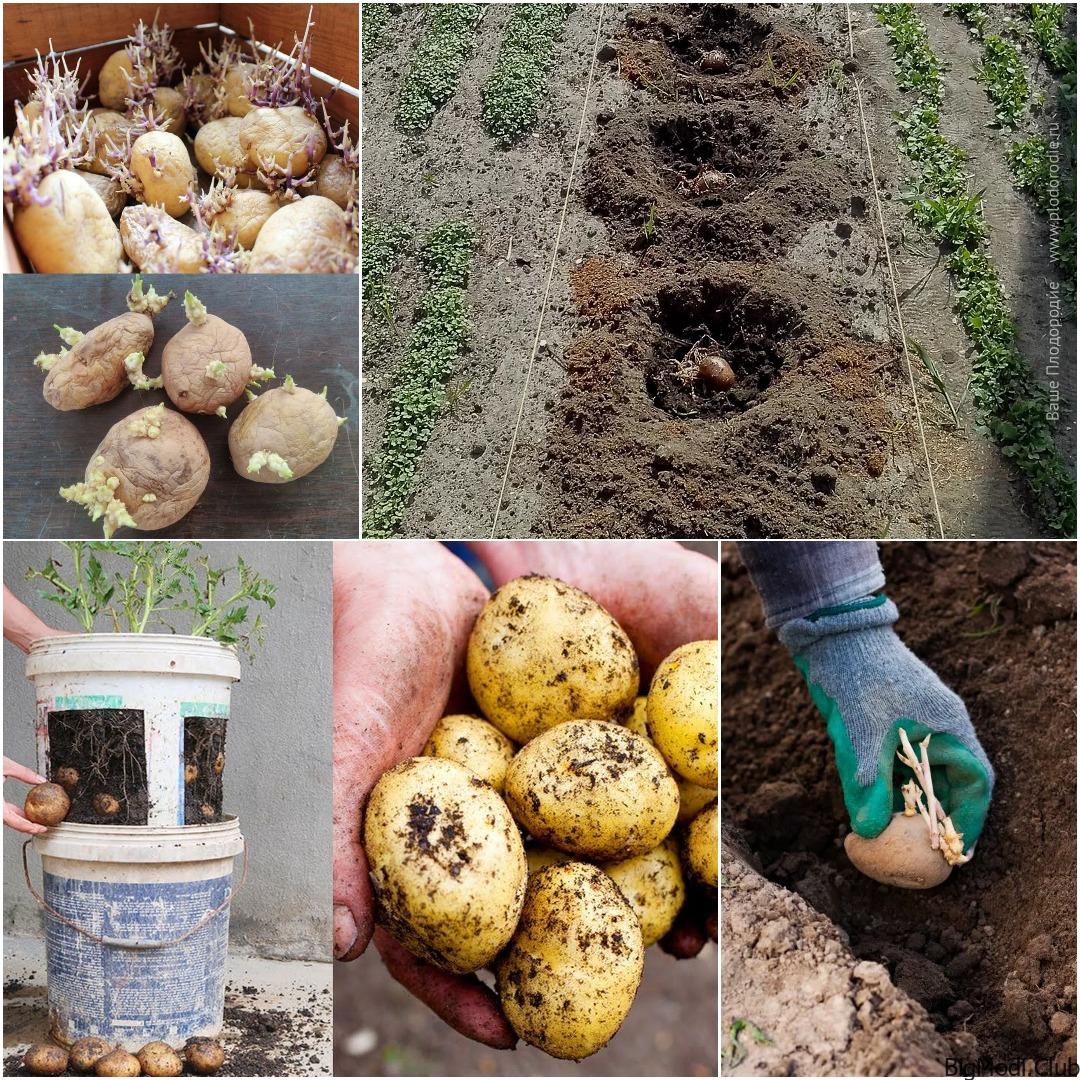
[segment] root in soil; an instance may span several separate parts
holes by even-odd
[[[186,717],[184,721],[185,824],[200,824],[221,821],[223,794],[222,780],[225,761],[226,720],[222,718],[202,717]]]

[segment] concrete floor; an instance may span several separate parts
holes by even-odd
[[[329,1076],[332,1072],[332,1034],[333,1018],[332,967],[330,962],[278,961],[233,952],[229,954],[226,983],[226,1008],[237,1005],[249,1010],[279,1010],[289,1014],[309,1031],[318,1031],[318,1048],[290,1061],[289,1074],[300,1076]],[[33,1042],[48,1040],[44,942],[39,939],[4,935],[3,992],[4,1055],[24,1050]],[[226,1024],[221,1037],[228,1053],[230,1039],[239,1039],[243,1035]],[[9,993],[8,986],[19,986]]]

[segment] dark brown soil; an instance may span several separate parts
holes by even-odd
[[[994,1060],[1075,1057],[1076,898],[1075,551],[1072,545],[1047,543],[917,543],[882,545],[888,592],[901,609],[900,635],[963,698],[998,775],[993,804],[975,859],[930,892],[905,892],[877,884],[856,872],[843,853],[846,818],[829,739],[789,658],[763,623],[758,600],[731,544],[723,557],[722,770],[726,818],[742,828],[769,878],[793,890],[843,928],[857,957],[886,964],[896,984],[924,1005],[957,1054],[969,1060],[980,1054]]]
[[[220,821],[222,812],[224,755],[227,722],[224,718],[210,717],[185,717],[184,725],[185,799],[185,824],[200,824]]]

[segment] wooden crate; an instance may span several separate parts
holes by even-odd
[[[98,73],[109,56],[123,46],[139,19],[152,23],[156,12],[174,31],[174,43],[189,71],[200,59],[199,46],[201,42],[219,43],[231,32],[248,39],[250,24],[258,41],[290,51],[294,34],[302,34],[310,6],[306,4],[250,4],[246,3],[178,4],[163,9],[159,4],[8,3],[4,5],[3,33],[4,65],[3,92],[4,132],[10,132],[14,124],[14,101],[27,101],[30,91],[28,75],[36,63],[35,50],[46,53],[51,39],[53,49],[66,55],[72,68],[78,60],[81,79],[89,73],[88,92],[96,89]],[[359,129],[359,10],[358,4],[314,4],[311,65],[328,78],[313,77],[314,92],[322,97],[339,81],[344,85],[328,102],[328,111],[339,121],[348,120],[354,139]],[[29,268],[17,246],[6,214],[4,222],[6,271],[23,273]]]

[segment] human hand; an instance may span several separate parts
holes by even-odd
[[[360,955],[372,937],[373,915],[367,863],[359,840],[365,800],[383,771],[419,752],[450,701],[465,700],[464,659],[470,628],[488,595],[478,578],[442,546],[431,542],[339,544],[334,555],[334,946],[336,958],[349,961]],[[507,543],[473,544],[474,553],[487,565],[497,586],[530,571],[556,576],[590,593],[624,625],[640,655],[645,679],[668,653],[686,641],[716,638],[717,576],[715,562],[670,542],[641,545],[624,542],[600,545]],[[452,976],[412,957],[381,930],[373,938],[390,973],[460,1032],[499,1049],[517,1042],[490,991],[474,977]],[[693,956],[708,936],[698,921],[698,929],[682,933],[669,951]]]
[[[5,584],[4,588],[3,631],[4,637],[26,654],[34,641],[44,637],[59,636],[67,632],[52,628],[37,616],[11,592]]]
[[[3,808],[3,820],[5,825],[19,832],[34,835],[48,831],[45,826],[32,822],[25,817],[21,808],[5,800]],[[3,756],[3,775],[5,779],[12,778],[33,785],[47,782],[45,778],[5,756]]]

